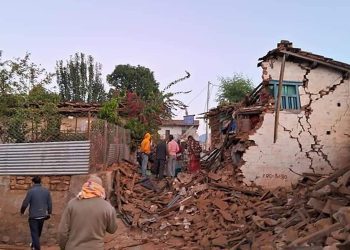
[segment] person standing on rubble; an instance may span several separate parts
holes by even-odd
[[[33,185],[31,189],[29,189],[24,200],[23,200],[20,212],[23,215],[29,204],[29,219],[28,219],[31,235],[32,242],[30,243],[31,249],[40,250],[40,238],[44,222],[47,219],[49,219],[52,212],[52,204],[51,195],[49,191],[41,185],[41,179],[38,175],[32,178]]]
[[[169,140],[167,148],[168,150],[168,157],[167,172],[167,176],[171,177],[175,177],[176,163],[176,156],[179,151],[179,146],[177,142],[174,139],[173,135],[169,135]]]
[[[70,200],[62,216],[58,230],[58,243],[61,250],[104,250],[104,237],[106,233],[114,234],[117,229],[116,212],[109,202],[105,200],[105,191],[102,185],[102,180],[98,177],[94,175],[91,175],[87,182],[83,184],[82,188],[77,197]]]
[[[141,150],[142,158],[142,166],[141,164],[142,177],[146,177],[148,163],[150,152],[151,154],[151,137],[150,133],[146,133],[143,140],[142,139],[141,145],[140,152]]]
[[[162,178],[163,180],[165,167],[167,152],[167,146],[164,135],[162,135],[156,146],[156,160],[155,165],[156,163],[155,169],[155,173],[160,181]]]
[[[202,150],[200,145],[199,142],[194,139],[193,136],[188,136],[187,149],[188,149],[189,159],[189,163],[188,168],[189,172],[194,173],[200,170],[200,154]]]

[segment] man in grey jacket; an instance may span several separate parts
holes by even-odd
[[[92,175],[87,182],[83,184],[81,191],[77,196],[77,197],[70,200],[63,214],[59,225],[58,234],[58,242],[61,250],[104,250],[104,237],[107,232],[113,234],[117,229],[117,225],[115,209],[105,199],[105,191],[102,185],[102,181],[99,177]]]
[[[31,233],[32,242],[31,245],[32,249],[36,250],[40,250],[40,238],[43,226],[45,220],[49,218],[52,212],[52,204],[50,192],[45,188],[41,186],[41,179],[38,175],[32,178],[32,181],[34,184],[31,189],[29,189],[23,202],[20,211],[22,216],[29,204],[29,220],[28,220]]]

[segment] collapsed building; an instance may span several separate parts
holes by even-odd
[[[227,155],[232,161],[225,161],[233,165],[237,180],[249,184],[253,183],[268,188],[283,186],[287,187],[296,182],[302,173],[328,174],[344,166],[350,159],[350,115],[349,111],[350,93],[350,65],[296,48],[288,41],[281,41],[278,46],[259,59],[258,67],[262,68],[262,82],[242,103],[222,105],[209,111],[207,115],[212,132],[212,148],[221,149],[222,156]],[[276,110],[277,102],[280,102],[280,110]],[[281,85],[281,93],[278,97],[279,85]]]
[[[294,48],[290,42],[282,41],[279,46],[260,59],[259,65],[263,70],[263,82],[241,103],[221,105],[205,114],[210,123],[212,145],[210,153],[201,158],[202,170],[195,174],[181,173],[174,179],[164,179],[160,181],[152,179],[143,179],[137,172],[137,167],[128,161],[112,167],[116,172],[116,206],[125,224],[131,227],[136,227],[149,234],[146,239],[157,244],[166,244],[168,248],[185,249],[321,249],[349,249],[350,243],[349,223],[350,219],[350,177],[349,152],[350,140],[348,132],[349,128],[349,77],[350,65],[345,64]]]

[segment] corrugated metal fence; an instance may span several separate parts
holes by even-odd
[[[66,141],[64,142],[54,142],[32,143],[24,143],[0,144],[0,175],[63,175],[86,174],[89,172],[90,156],[90,141]]]

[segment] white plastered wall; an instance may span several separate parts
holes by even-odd
[[[307,87],[299,86],[301,106],[310,108],[311,113],[305,116],[305,111],[296,112],[282,111],[280,113],[277,142],[273,144],[274,114],[270,113],[265,113],[263,124],[249,139],[254,140],[257,146],[250,146],[242,158],[247,162],[241,167],[246,183],[254,182],[267,188],[273,188],[279,186],[288,186],[298,180],[299,176],[291,172],[301,173],[305,172],[328,173],[335,169],[343,167],[350,162],[350,83],[349,79],[342,81],[342,73],[323,66],[319,66],[307,72],[303,65],[290,62],[286,62],[284,80],[303,82],[304,77],[309,80]],[[263,63],[272,79],[278,80],[281,62],[278,60],[265,63]]]

